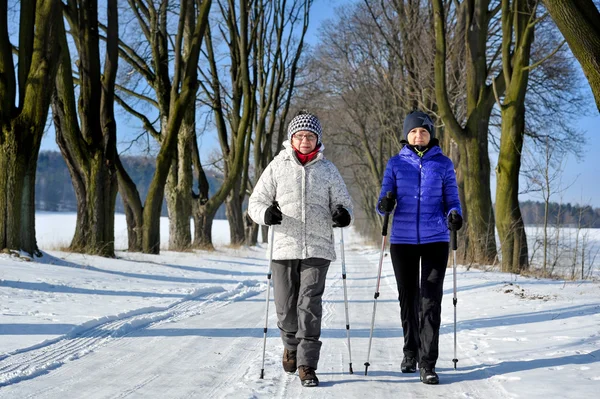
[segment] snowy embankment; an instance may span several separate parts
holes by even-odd
[[[164,251],[158,256],[120,252],[115,260],[46,249],[68,244],[75,219],[55,214],[41,214],[38,219],[39,242],[46,255],[35,263],[0,254],[0,398],[107,398],[130,396],[160,398],[235,398],[346,397],[350,398],[379,397],[507,398],[594,397],[600,382],[600,287],[597,282],[540,280],[458,267],[457,342],[458,369],[453,370],[454,332],[452,297],[452,269],[447,270],[440,342],[440,357],[437,368],[441,381],[439,387],[421,385],[416,374],[401,374],[402,338],[395,283],[389,257],[384,262],[368,375],[364,376],[379,255],[378,249],[366,247],[347,229],[346,258],[353,374],[348,373],[350,358],[346,337],[343,289],[340,260],[331,264],[324,297],[323,344],[318,373],[322,385],[317,388],[301,388],[297,377],[284,374],[280,365],[282,346],[277,332],[274,308],[271,302],[265,362],[265,380],[259,379],[262,360],[267,261],[264,247],[229,249],[227,222],[217,221],[214,227],[216,252],[179,253]],[[124,223],[117,222],[117,242],[126,243]],[[163,218],[163,244],[168,230]]]

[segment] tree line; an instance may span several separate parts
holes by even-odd
[[[39,155],[35,189],[36,193],[35,206],[37,211],[60,212],[77,212],[77,201],[67,166],[64,159],[60,153],[55,151],[41,151]],[[155,158],[146,156],[133,156],[121,156],[121,162],[138,189],[140,197],[144,200],[148,192],[151,181],[155,171]],[[212,172],[208,172],[207,177],[210,188],[209,195],[213,195],[222,182],[222,176]],[[117,194],[115,208],[115,212],[125,213],[125,207],[121,197]],[[214,217],[217,219],[226,219],[225,208],[221,207]],[[168,216],[167,201],[163,201],[161,216]]]
[[[56,212],[77,212],[77,201],[66,164],[60,153],[52,151],[41,151],[39,155],[35,189],[36,193],[36,210]],[[549,205],[549,218],[552,224],[567,227],[600,228],[600,208],[552,202]],[[155,171],[154,158],[143,156],[125,156],[121,158],[123,166],[131,177],[139,191],[141,199],[145,198],[153,175]],[[520,204],[525,225],[532,225],[541,226],[544,221],[545,203],[533,201],[525,201]],[[207,176],[209,181],[210,189],[209,195],[213,195],[222,182],[222,176],[210,172]],[[115,210],[123,214],[125,209],[121,198],[118,195]],[[215,214],[215,219],[226,219],[225,208],[223,207]],[[161,214],[163,216],[168,216],[168,211],[165,200]]]
[[[496,230],[500,238],[502,271],[517,271],[528,269],[528,250],[519,196],[519,179],[525,177],[549,195],[557,189],[551,175],[564,151],[576,152],[584,142],[574,133],[570,117],[591,108],[576,83],[581,69],[599,105],[600,14],[595,0],[561,1],[474,0],[354,1],[336,11],[336,18],[323,26],[320,44],[311,49],[305,42],[313,1],[236,0],[107,0],[100,3],[96,0],[0,0],[0,233],[0,248],[39,253],[35,237],[36,178],[41,136],[48,122],[53,125],[61,155],[65,159],[77,203],[77,224],[70,250],[114,257],[114,216],[117,192],[121,195],[127,220],[130,251],[159,253],[160,214],[165,200],[169,217],[169,249],[212,248],[211,226],[219,207],[225,206],[232,244],[256,244],[259,229],[245,218],[243,204],[266,165],[282,147],[287,120],[298,109],[308,107],[323,119],[328,155],[342,168],[351,188],[363,231],[376,231],[380,222],[373,211],[386,161],[400,149],[399,133],[404,115],[416,107],[434,115],[442,148],[455,162],[465,222],[461,235],[461,261],[491,265],[497,258]],[[117,151],[123,112],[138,124],[138,140],[152,141],[155,168],[144,195]],[[199,138],[205,131],[215,134],[220,148],[211,159],[200,159]],[[208,164],[219,170],[223,182],[213,190],[206,173]],[[490,176],[493,163],[497,180],[495,210],[491,196]],[[496,146],[499,158],[491,163],[488,146]]]

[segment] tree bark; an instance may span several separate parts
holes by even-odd
[[[242,196],[240,193],[240,185],[242,178],[238,182],[234,184],[229,197],[226,203],[226,213],[230,228],[230,244],[235,246],[244,244],[245,240],[245,223],[242,211]]]
[[[503,272],[519,273],[528,268],[528,253],[525,229],[519,205],[519,178],[525,127],[525,97],[528,85],[530,56],[534,35],[535,1],[520,1],[516,4],[506,0],[503,4],[502,20],[503,30],[503,66],[506,84],[506,92],[501,106],[502,122],[499,157],[496,172],[497,183],[496,196],[496,205],[497,225],[501,247],[501,264]]]
[[[217,211],[219,204],[212,203],[208,202],[205,206],[200,205],[200,202],[196,201],[194,204],[194,221],[195,225],[193,247],[198,249],[211,250],[215,250],[212,241],[212,228],[214,217]]]
[[[459,165],[463,178],[464,196],[463,214],[465,222],[468,226],[467,232],[468,238],[466,252],[467,262],[476,262],[482,264],[490,264],[494,262],[496,255],[495,230],[494,214],[491,200],[490,181],[490,168],[487,144],[487,127],[485,133],[481,133],[472,137],[465,137],[458,141],[461,152],[461,161]],[[482,116],[481,124],[486,124],[485,116]]]
[[[196,140],[193,121],[195,108],[190,107],[184,119],[178,138],[177,153],[173,161],[166,186],[166,199],[169,215],[169,250],[176,251],[184,251],[190,248],[192,243],[191,230],[192,200],[192,140]]]
[[[25,243],[21,243],[20,235],[21,223],[21,200],[26,170],[26,164],[23,159],[17,140],[17,136],[13,132],[14,126],[10,123],[8,126],[4,125],[2,131],[2,138],[0,148],[0,193],[3,193],[0,197],[0,225],[2,229],[0,232],[0,247],[3,249],[20,250]]]
[[[141,231],[143,224],[143,207],[137,187],[125,170],[118,156],[116,160],[118,183],[118,189],[121,195],[125,210],[128,235],[128,252],[142,252],[142,236]]]
[[[61,21],[60,3],[52,0],[21,1],[19,31],[18,70],[16,74],[13,58],[13,49],[8,32],[7,6],[5,0],[0,6],[0,77],[0,250],[23,250],[31,254],[39,254],[35,236],[35,194],[34,189],[37,159],[48,112],[58,62],[59,50],[57,43]]]
[[[600,12],[592,0],[573,0],[569,1],[559,0],[543,0],[546,8],[553,19],[569,45],[574,55],[580,63],[588,81],[595,99],[598,110],[600,111]]]

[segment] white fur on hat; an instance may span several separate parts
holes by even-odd
[[[291,121],[288,126],[288,137],[289,141],[296,132],[303,131],[308,131],[313,133],[317,135],[318,139],[318,143],[321,143],[322,134],[322,130],[320,122],[318,118],[314,115],[306,111],[301,111]]]

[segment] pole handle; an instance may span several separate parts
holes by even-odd
[[[451,228],[450,243],[452,250],[457,250],[457,230]],[[458,214],[456,210],[452,210],[451,213],[452,215]]]
[[[382,228],[382,236],[387,236],[388,225],[389,221],[389,217],[390,213],[389,212],[385,212],[383,225]],[[393,192],[389,191],[385,194],[388,199],[392,199],[392,193]]]
[[[455,230],[451,230],[451,238],[450,236],[451,246],[452,250],[457,250],[457,231]]]

